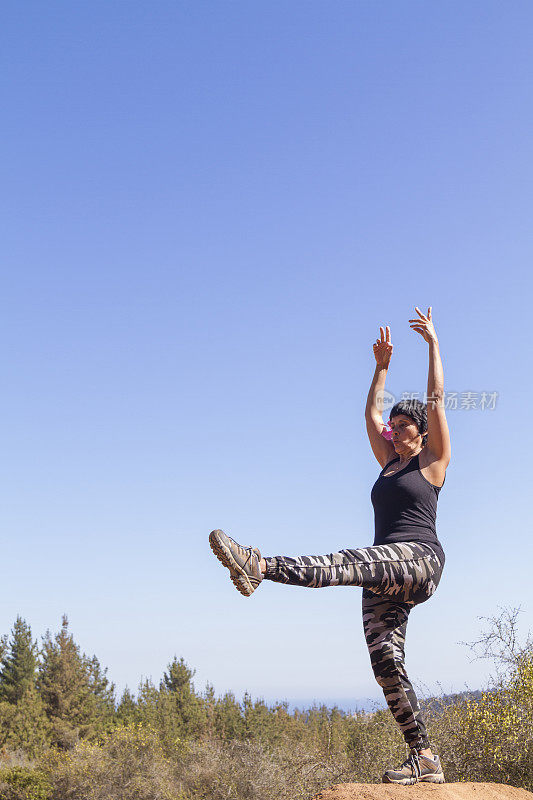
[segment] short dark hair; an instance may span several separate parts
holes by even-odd
[[[415,423],[419,431],[423,436],[423,445],[425,445],[427,440],[427,405],[416,399],[406,399],[398,402],[392,407],[389,415],[389,419],[395,416],[402,415],[410,417]]]

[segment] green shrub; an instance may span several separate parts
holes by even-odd
[[[47,776],[42,771],[20,766],[12,766],[14,767],[0,769],[0,800],[49,800],[52,796],[52,788]]]
[[[164,755],[159,739],[151,729],[142,725],[118,726],[114,731],[104,735],[99,742],[80,741],[71,751],[52,750],[42,758],[41,765],[46,771],[53,786],[53,800],[106,800],[116,797],[126,800],[175,800],[176,796],[172,784],[172,771]]]
[[[445,708],[429,714],[431,740],[441,758],[448,781],[479,781],[509,784],[529,790],[533,790],[533,647],[530,638],[522,648],[518,644],[516,625],[517,611],[504,610],[500,617],[488,619],[492,627],[475,645],[482,650],[482,657],[490,657],[497,662],[500,671],[479,699],[461,698]]]

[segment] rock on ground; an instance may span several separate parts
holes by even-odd
[[[533,793],[507,785],[492,783],[448,783],[440,785],[425,783],[420,783],[413,786],[405,786],[386,784],[340,784],[324,791],[317,795],[315,800],[533,800]]]

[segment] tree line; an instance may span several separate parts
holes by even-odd
[[[256,739],[275,746],[288,736],[295,741],[306,739],[327,741],[329,750],[347,743],[350,735],[350,721],[369,716],[364,714],[350,715],[337,708],[331,709],[324,706],[290,712],[286,702],[269,705],[246,694],[240,703],[230,691],[219,698],[210,683],[202,693],[196,691],[193,683],[194,671],[182,658],[173,657],[157,686],[150,678],[140,682],[136,696],[127,687],[120,698],[116,698],[116,689],[96,656],[89,657],[81,652],[70,631],[67,617],[63,616],[61,628],[55,636],[47,632],[40,647],[33,637],[30,625],[18,615],[9,636],[0,638],[0,747],[22,751],[32,757],[51,747],[67,750],[74,748],[82,740],[94,741],[117,726],[144,724],[157,731],[162,742],[170,745],[179,742],[210,740],[226,741]]]
[[[119,796],[124,800],[269,800],[274,796],[282,800],[308,799],[327,786],[340,781],[369,782],[379,781],[384,768],[405,758],[404,742],[388,709],[350,713],[323,705],[289,711],[288,703],[267,704],[246,694],[240,703],[231,692],[218,697],[209,683],[201,693],[193,685],[194,672],[182,658],[173,657],[158,683],[142,680],[135,695],[126,688],[120,698],[98,659],[82,653],[69,630],[66,616],[57,635],[45,634],[39,647],[24,619],[17,617],[10,635],[0,638],[0,800],[105,800]],[[489,618],[489,628],[475,645],[481,657],[491,658],[498,669],[487,690],[425,700],[423,704],[433,748],[439,753],[448,781],[491,781],[533,789],[533,639],[520,645],[516,630],[518,610],[504,611],[499,617]]]

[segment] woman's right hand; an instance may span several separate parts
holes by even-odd
[[[391,342],[390,329],[387,325],[385,329],[380,326],[380,332],[381,338],[376,340],[376,342],[373,346],[374,355],[376,359],[377,364],[379,367],[388,368],[391,357],[392,356],[393,346]]]

